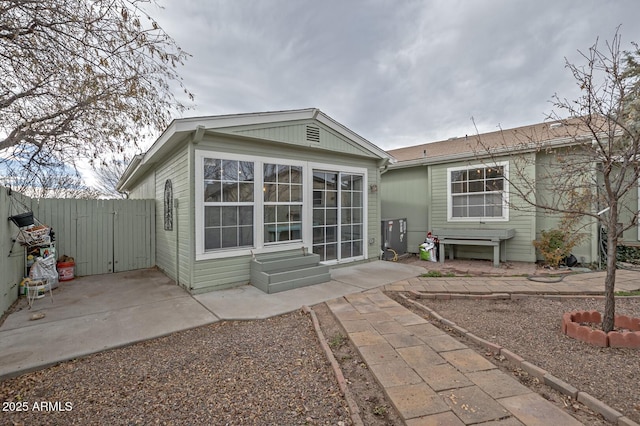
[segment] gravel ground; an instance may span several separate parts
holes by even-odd
[[[640,351],[636,349],[610,348],[598,348],[570,338],[561,333],[561,318],[563,313],[575,310],[597,310],[604,313],[604,301],[596,299],[565,299],[561,301],[538,298],[527,298],[519,300],[490,301],[472,300],[419,300],[420,303],[434,310],[447,319],[479,336],[502,346],[577,388],[597,398],[635,421],[640,423]],[[622,299],[617,300],[616,313],[640,318],[640,299]]]
[[[351,418],[331,368],[320,346],[309,315],[297,312],[261,321],[222,322],[134,345],[105,352],[0,382],[0,401],[4,405],[0,424],[38,425],[43,424],[152,424],[235,425],[239,424],[278,425],[314,424],[351,425]]]

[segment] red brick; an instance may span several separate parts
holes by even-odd
[[[591,331],[592,331],[590,327],[584,326],[578,326],[576,331],[576,335],[575,338],[584,342],[589,342],[590,338]]]
[[[589,334],[588,333],[588,338],[587,342],[595,346],[605,347],[609,346],[609,342],[607,334],[600,330],[591,330]]]
[[[611,347],[626,348],[640,348],[640,332],[624,332],[622,333],[613,331],[608,333],[609,344]]]
[[[602,321],[601,314],[597,311],[588,311],[587,314],[587,318],[588,318],[587,322],[595,323],[599,323]]]
[[[632,318],[624,315],[617,315],[616,314],[614,323],[616,327],[622,328],[631,329],[632,324],[631,322]]]
[[[579,326],[578,323],[574,322],[571,322],[567,323],[566,331],[566,335],[572,338],[577,338],[577,330]]]
[[[632,326],[631,329],[636,331],[640,331],[640,318],[633,318],[632,322]]]

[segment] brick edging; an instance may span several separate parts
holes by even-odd
[[[503,348],[499,345],[488,341],[477,336],[461,327],[458,326],[453,322],[444,318],[435,311],[428,307],[400,293],[398,293],[403,299],[424,311],[433,319],[451,328],[459,334],[477,343],[489,351],[502,356],[531,375],[537,378],[546,385],[575,400],[577,400],[600,414],[607,420],[621,426],[640,426],[640,425],[606,404],[585,392],[580,391],[570,384],[554,376],[545,370],[527,361],[523,358],[513,352]],[[413,291],[409,291],[410,295],[416,294],[420,296],[424,294]],[[470,298],[477,298],[477,295],[466,295]]]
[[[597,311],[573,311],[564,313],[562,319],[562,332],[569,337],[595,346],[606,347],[640,349],[640,318],[631,317],[624,315],[615,315],[614,320],[615,326],[631,330],[627,332],[611,331],[607,333],[599,329],[593,329],[588,326],[580,325],[583,323],[602,323],[602,315]]]

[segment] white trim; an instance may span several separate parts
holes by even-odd
[[[369,213],[368,202],[368,169],[364,168],[349,166],[343,166],[332,164],[309,162],[308,174],[309,173],[308,181],[312,182],[314,169],[319,170],[335,172],[344,172],[348,173],[359,174],[363,176],[363,234],[362,238],[363,242],[363,255],[345,259],[326,261],[321,263],[329,265],[348,263],[368,259],[368,217]],[[308,217],[313,218],[313,204],[312,195],[313,189],[312,184],[308,186],[310,192],[311,202],[304,207],[307,211]],[[341,210],[340,205],[341,200],[339,196],[338,203],[338,234],[339,236],[341,226],[340,219]],[[308,227],[309,239],[304,241],[309,241],[309,247],[313,246],[312,224]],[[340,251],[340,244],[338,246]]]
[[[451,167],[446,169],[447,177],[447,222],[471,222],[475,223],[479,222],[505,222],[509,221],[509,161],[500,161],[502,162],[472,164],[461,166]],[[503,167],[505,179],[502,194],[502,205],[503,217],[464,217],[466,218],[453,217],[453,212],[451,186],[451,173],[455,171],[482,168],[484,169],[490,167]]]
[[[322,163],[308,162],[281,158],[243,155],[204,149],[195,150],[195,171],[194,175],[195,183],[194,205],[195,211],[195,261],[247,256],[254,254],[267,253],[298,249],[305,247],[310,253],[313,245],[312,219],[313,215],[313,169],[319,169],[330,171],[359,174],[363,176],[363,255],[343,260],[339,263],[368,259],[368,237],[367,232],[369,211],[368,206],[368,170],[363,168]],[[205,158],[211,158],[242,161],[250,161],[254,163],[254,200],[253,204],[254,208],[254,247],[220,249],[213,251],[204,251],[204,235],[201,231],[204,226],[204,213],[202,197],[204,190],[203,166]],[[264,243],[264,206],[262,189],[264,184],[263,167],[264,163],[282,164],[302,167],[303,185],[302,228],[301,234],[302,240],[278,243]],[[335,264],[339,262],[333,261],[326,264]]]

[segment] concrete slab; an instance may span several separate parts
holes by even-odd
[[[409,325],[404,327],[409,331],[424,341],[424,339],[429,337],[446,334],[445,332],[432,324],[428,322],[420,324],[414,325]]]
[[[517,417],[520,421],[528,426],[543,426],[552,425],[575,426],[582,425],[579,421],[550,403],[536,393],[530,393],[511,397],[497,400],[498,402]]]
[[[376,261],[347,267],[331,269],[332,280],[364,289],[371,289],[375,288],[409,278],[415,277],[425,272],[424,268],[418,266],[386,261]]]
[[[423,343],[422,345],[410,347],[406,347],[397,349],[397,353],[404,359],[406,363],[417,371],[420,369],[427,369],[433,367],[431,366],[447,363],[444,359],[434,351],[425,345]]]
[[[390,388],[398,386],[417,384],[422,382],[422,380],[418,374],[402,360],[398,360],[385,363],[375,364],[369,366],[379,383],[385,388]]]
[[[395,321],[384,321],[382,322],[372,322],[371,324],[381,335],[390,334],[408,334],[409,332],[401,325]]]
[[[423,272],[422,268],[411,265],[382,261],[374,261],[366,263],[331,269],[332,280],[329,282],[273,294],[267,294],[250,285],[242,286],[230,289],[196,295],[193,297],[221,319],[230,320],[239,320],[262,319],[294,311],[305,305],[310,306],[343,296],[367,298],[361,292],[389,284],[398,280],[413,277]],[[372,309],[375,313],[376,308],[365,308]],[[362,302],[369,305],[371,302]]]
[[[359,351],[366,364],[369,365],[385,363],[393,361],[401,360],[400,355],[394,350],[392,346],[387,343],[383,343],[379,344],[360,347]]]
[[[467,425],[496,420],[509,416],[511,414],[505,408],[476,386],[462,388],[451,390],[439,393],[444,399],[454,413]],[[563,424],[561,423],[548,423],[551,424]]]
[[[398,386],[386,390],[392,403],[398,411],[403,419],[406,420],[427,415],[449,411],[447,404],[430,388],[424,383],[410,385]]]
[[[425,367],[417,366],[416,365],[415,370],[432,389],[437,392],[447,390],[463,387],[473,386],[473,384],[469,379],[448,363]]]
[[[407,420],[406,423],[407,426],[464,426],[464,424],[454,413],[450,411],[445,412],[436,414]]]
[[[387,343],[383,336],[380,335],[377,331],[373,330],[366,330],[364,331],[350,333],[349,337],[355,346],[359,348],[364,346],[368,346],[382,344]]]
[[[468,373],[467,376],[470,380],[493,398],[501,398],[529,393],[531,392],[530,389],[523,385],[514,378],[497,369],[482,371]]]
[[[468,347],[449,335],[443,333],[443,334],[421,337],[424,342],[437,352],[442,352],[465,349]]]
[[[54,290],[54,304],[42,304],[31,310],[24,309],[11,315],[0,329],[0,378],[15,376],[28,371],[104,350],[162,336],[174,332],[216,322],[218,318],[202,306],[183,290],[175,285],[167,287],[162,274],[154,269],[134,274],[113,274],[86,279],[82,278],[64,284],[60,291]],[[45,319],[37,321],[29,321],[30,314],[38,311],[46,313]],[[117,297],[123,293],[127,298]],[[89,306],[95,311],[90,313]],[[108,291],[109,285],[113,291]]]
[[[343,320],[342,324],[346,332],[350,333],[354,332],[363,331],[373,331],[374,329],[368,321],[364,320]]]
[[[422,340],[412,335],[405,332],[406,333],[390,334],[386,334],[383,336],[395,349],[421,345],[423,344]]]
[[[192,296],[221,319],[230,320],[240,320],[263,319],[281,314],[295,311],[305,305],[309,306],[327,301],[354,292],[362,291],[359,287],[351,286],[347,284],[333,281],[273,294],[268,294],[250,285],[246,285],[230,289],[200,294]]]
[[[440,355],[447,361],[463,373],[473,372],[494,369],[498,368],[496,366],[473,350],[468,348],[460,350],[443,352]]]

